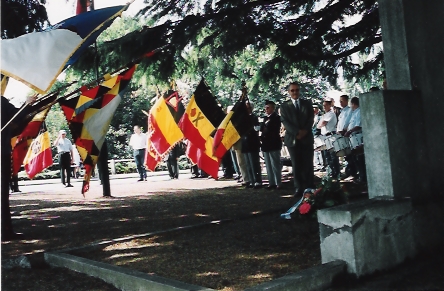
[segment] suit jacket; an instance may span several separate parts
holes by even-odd
[[[280,150],[282,146],[282,142],[280,137],[280,133],[281,123],[280,116],[274,111],[269,117],[265,116],[261,125],[261,129],[260,129],[262,133],[261,138],[261,147],[262,151],[266,152],[271,151]]]
[[[313,139],[312,126],[314,121],[314,117],[312,103],[310,100],[300,99],[300,109],[297,114],[296,109],[291,99],[284,102],[281,106],[281,120],[286,130],[284,138],[284,144],[288,147],[293,147],[299,143],[305,146],[309,146],[313,147]],[[307,134],[301,140],[297,140],[296,137],[298,133],[302,129],[307,130]]]

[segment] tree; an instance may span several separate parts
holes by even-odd
[[[301,72],[309,73],[315,69],[324,77],[334,84],[338,76],[338,69],[342,67],[345,76],[359,77],[381,67],[383,56],[381,52],[365,62],[362,66],[353,62],[351,55],[358,52],[370,52],[374,46],[382,41],[380,30],[377,0],[260,0],[256,1],[234,0],[206,1],[184,0],[167,1],[147,0],[147,6],[139,12],[139,16],[148,16],[147,26],[107,43],[99,48],[100,55],[105,55],[117,52],[113,57],[126,61],[133,56],[141,55],[147,48],[170,44],[163,55],[152,64],[150,72],[155,72],[157,78],[167,79],[179,70],[184,58],[183,54],[193,45],[202,50],[207,50],[212,57],[228,61],[234,56],[249,48],[253,48],[259,53],[265,52],[271,48],[275,48],[275,52],[262,68],[259,75],[262,81],[269,83],[277,76],[282,76],[296,68]]]
[[[14,38],[24,34],[36,31],[40,31],[44,28],[46,24],[49,24],[47,14],[44,5],[47,2],[44,0],[1,0],[1,39]]]

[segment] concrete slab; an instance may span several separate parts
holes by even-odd
[[[211,291],[212,289],[184,283],[174,280],[148,274],[133,270],[107,264],[86,259],[63,253],[49,253],[45,253],[45,260],[52,266],[59,267],[63,267],[101,279],[106,282],[111,284],[117,288],[124,291],[140,291],[145,290],[168,291],[205,291]]]
[[[346,262],[339,260],[337,260],[311,268],[289,275],[283,277],[251,288],[245,289],[245,291],[306,291],[310,290],[313,291],[324,290],[332,286],[333,281],[339,276],[344,275],[346,270]]]

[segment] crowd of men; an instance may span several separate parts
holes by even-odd
[[[300,195],[308,188],[315,188],[314,181],[314,171],[328,168],[327,173],[333,179],[344,179],[351,176],[355,183],[366,184],[365,161],[363,151],[362,131],[359,104],[359,98],[353,97],[350,101],[347,95],[340,96],[340,107],[334,107],[334,99],[324,98],[323,105],[324,114],[320,114],[320,107],[307,99],[300,98],[300,85],[296,83],[291,83],[288,88],[289,99],[283,102],[280,107],[280,116],[276,110],[276,104],[272,101],[266,100],[264,111],[265,115],[260,118],[253,113],[253,103],[246,101],[253,127],[246,135],[242,136],[240,141],[234,145],[229,154],[232,159],[223,159],[224,178],[233,178],[234,172],[238,173],[235,177],[247,187],[258,189],[262,187],[262,171],[259,159],[263,158],[269,183],[266,189],[274,189],[278,190],[282,188],[282,153],[288,153],[291,163],[295,195]],[[315,137],[319,137],[323,141],[327,139],[339,140],[344,143],[340,149],[313,146]],[[358,134],[361,141],[353,146],[350,142],[350,138]],[[225,170],[234,167],[234,171]],[[345,165],[343,173],[341,169]]]
[[[288,85],[288,94],[290,98],[282,103],[278,114],[275,102],[266,99],[264,110],[264,115],[260,117],[253,112],[254,105],[250,100],[245,101],[251,122],[253,126],[227,153],[222,160],[223,179],[237,179],[244,187],[257,189],[263,188],[261,158],[264,162],[268,181],[267,189],[274,190],[282,190],[282,161],[285,157],[282,153],[289,156],[291,163],[295,195],[300,195],[308,188],[315,188],[314,181],[314,170],[324,171],[334,179],[343,179],[349,177],[353,177],[355,183],[366,183],[365,163],[363,150],[358,150],[352,151],[353,147],[350,143],[350,139],[356,135],[362,133],[359,103],[359,98],[355,97],[350,99],[347,95],[340,96],[340,107],[336,107],[333,99],[323,98],[323,114],[317,104],[313,104],[311,100],[300,97],[300,85],[295,82]],[[130,144],[134,150],[134,156],[140,177],[139,181],[146,180],[146,175],[141,158],[146,142],[135,143],[137,137],[147,140],[136,125]],[[177,160],[179,156],[176,146],[166,157],[169,172],[171,179],[178,179],[178,169]],[[343,148],[338,149],[331,147],[317,147],[314,143],[315,138],[319,138],[323,144],[325,140],[342,141]],[[209,176],[196,166],[191,166],[192,178],[207,177]],[[356,145],[363,149],[363,142]]]

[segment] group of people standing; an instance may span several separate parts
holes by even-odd
[[[333,135],[340,135],[346,137],[362,131],[359,104],[359,99],[355,97],[351,98],[349,107],[349,97],[345,95],[340,96],[340,102],[341,108],[334,106],[334,101],[330,99],[324,99],[323,103],[324,115],[319,115],[319,107],[307,99],[300,98],[301,89],[299,83],[293,82],[288,87],[288,94],[290,98],[281,104],[279,116],[275,102],[266,99],[264,110],[264,115],[260,118],[253,112],[254,104],[247,99],[246,105],[253,128],[243,136],[230,150],[222,160],[223,178],[234,178],[239,180],[245,187],[258,189],[262,187],[261,150],[269,183],[267,189],[273,189],[278,190],[282,188],[282,172],[281,151],[284,146],[290,157],[294,181],[294,195],[302,195],[305,189],[314,187],[314,163],[324,165],[324,161],[331,169],[330,173],[333,178],[340,178],[341,170],[338,156],[332,151],[315,152],[313,145],[315,135],[321,135],[327,137]],[[139,126],[135,126],[129,144],[133,149],[134,157],[139,175],[139,181],[146,181],[146,170],[144,166],[144,160],[147,136],[141,131]],[[365,183],[366,179],[364,155],[349,154],[344,157],[347,165],[343,176],[354,176],[358,182]],[[177,145],[171,151],[165,159],[171,179],[177,179],[179,174],[177,162],[179,157]],[[192,178],[208,176],[207,174],[199,172],[198,167],[192,166]]]
[[[354,97],[349,101],[348,95],[341,95],[340,100],[341,108],[334,106],[334,101],[326,98],[323,102],[324,115],[320,115],[318,106],[313,104],[310,100],[300,98],[301,89],[298,83],[294,82],[288,85],[288,94],[290,98],[282,103],[280,109],[280,116],[276,110],[276,104],[272,101],[266,100],[264,109],[265,115],[260,119],[252,112],[253,106],[252,102],[246,101],[253,127],[245,136],[241,137],[241,148],[236,143],[232,149],[236,154],[238,164],[243,177],[244,183],[247,187],[260,188],[262,184],[260,161],[260,149],[262,152],[269,183],[267,189],[281,189],[282,185],[281,174],[282,165],[281,160],[281,150],[284,146],[290,157],[293,175],[294,195],[301,196],[306,188],[315,188],[314,181],[314,161],[319,160],[329,165],[332,178],[337,179],[353,176],[357,183],[366,183],[365,163],[363,153],[357,154],[348,154],[344,156],[347,166],[342,177],[339,158],[335,152],[326,150],[319,152],[314,152],[314,137],[319,134],[326,138],[332,135],[338,135],[348,138],[354,134],[362,132],[359,104],[359,98]]]
[[[361,117],[359,105],[359,98],[355,97],[351,98],[349,107],[349,97],[346,95],[340,95],[340,102],[341,108],[335,107],[333,99],[325,99],[323,102],[324,113],[321,117],[317,105],[314,105],[314,120],[312,130],[314,134],[322,136],[324,140],[332,136],[345,137],[347,141],[351,136],[362,132],[361,121]],[[320,169],[324,167],[324,160],[331,170],[331,175],[333,179],[346,178],[353,175],[356,183],[366,183],[366,178],[365,161],[363,152],[356,153],[351,151],[343,157],[346,163],[345,173],[341,175],[339,158],[335,151],[329,149],[315,152],[314,160]]]

